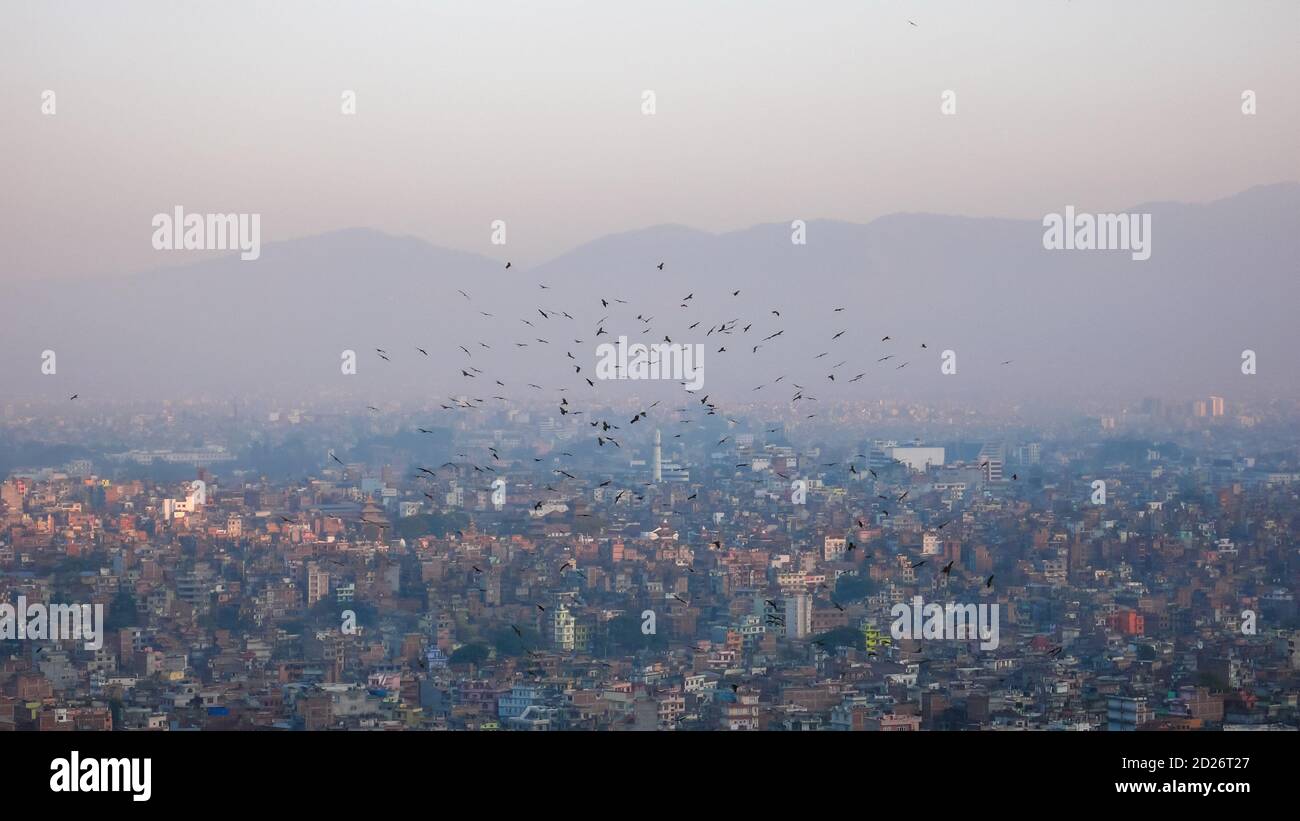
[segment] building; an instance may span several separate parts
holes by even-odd
[[[824,538],[823,555],[824,561],[839,561],[844,555],[847,549],[847,542],[846,538],[830,537]]]
[[[983,470],[986,481],[991,482],[1003,482],[1003,470],[1005,462],[1005,449],[1002,443],[988,443],[982,447],[977,458],[977,462]]]
[[[652,468],[652,481],[656,483],[662,482],[662,454],[661,431],[656,428],[654,436],[654,444]]]
[[[890,458],[905,465],[914,472],[923,473],[930,467],[943,467],[945,458],[945,448],[938,447],[904,446],[889,448],[887,453]]]
[[[893,732],[905,731],[916,732],[921,729],[922,718],[916,715],[896,714],[891,713],[875,717],[868,717],[864,719],[862,729],[866,731]]]
[[[306,602],[309,607],[329,595],[329,583],[330,579],[328,571],[323,570],[314,564],[310,564],[307,569],[306,590]]]
[[[1107,701],[1107,707],[1108,731],[1134,731],[1143,724],[1152,719],[1153,714],[1145,698],[1140,698],[1117,696],[1110,696]]]
[[[742,688],[734,693],[723,693],[719,696],[722,706],[720,721],[721,728],[725,730],[738,731],[742,730],[751,731],[760,729],[760,711],[759,696]]]
[[[568,651],[573,651],[576,646],[576,619],[569,609],[567,604],[562,603],[554,606],[551,612],[551,632],[552,640],[556,647]]]
[[[937,532],[926,532],[923,536],[923,540],[922,555],[929,556],[939,555],[942,551],[942,543]]]
[[[513,686],[509,693],[502,696],[498,702],[498,717],[504,720],[521,717],[531,707],[544,707],[543,689],[536,686],[522,684]]]
[[[807,637],[811,633],[812,617],[812,597],[805,593],[799,593],[785,598],[785,629],[787,637],[800,639]]]
[[[1140,636],[1145,634],[1145,617],[1141,614],[1131,610],[1124,609],[1111,614],[1107,618],[1107,628],[1127,636]]]

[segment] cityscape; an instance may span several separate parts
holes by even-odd
[[[1295,730],[1300,660],[1294,588],[1300,564],[1293,541],[1300,473],[1295,404],[1241,405],[1224,396],[1172,401],[1153,399],[1035,427],[1007,413],[881,401],[828,407],[833,422],[819,428],[783,403],[723,410],[700,397],[644,415],[632,404],[568,414],[564,405],[456,410],[180,402],[158,409],[62,409],[9,401],[0,416],[0,441],[31,464],[6,463],[0,490],[0,600],[102,605],[99,641],[19,641],[10,625],[0,644],[0,723],[12,729],[697,730]],[[897,609],[920,601],[979,606],[983,618],[955,634]],[[619,446],[594,442],[597,427]]]
[[[1300,713],[1300,327],[1299,4],[1291,0],[902,0],[811,3],[209,0],[11,1],[0,15],[0,719],[7,786],[55,806],[195,809],[214,800],[371,815],[399,793],[439,807],[455,795],[495,809],[513,799],[572,808],[672,801],[698,784],[738,812],[736,782],[761,768],[816,795],[842,770],[866,807],[918,787],[965,802],[1070,803],[1133,792],[1288,799]],[[770,786],[748,791],[771,813]]]

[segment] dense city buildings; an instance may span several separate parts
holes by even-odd
[[[917,731],[922,730],[1295,730],[1300,679],[1300,616],[1297,611],[1300,451],[1293,407],[1195,399],[1090,409],[1036,421],[1000,408],[977,414],[935,406],[886,402],[828,405],[814,422],[782,405],[717,408],[690,397],[640,416],[639,407],[591,407],[578,416],[544,405],[467,413],[395,404],[377,413],[337,403],[256,406],[205,402],[60,411],[13,403],[0,407],[0,602],[26,607],[99,606],[103,621],[80,636],[33,631],[33,620],[0,608],[0,729],[324,729]],[[619,445],[594,442],[596,425]]]

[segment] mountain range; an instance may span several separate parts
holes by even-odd
[[[1125,251],[1046,251],[1041,221],[907,213],[863,223],[808,220],[805,245],[792,243],[790,222],[716,234],[668,224],[602,237],[543,264],[525,267],[367,228],[264,244],[260,259],[242,262],[236,254],[139,274],[74,281],[15,283],[0,304],[0,381],[9,397],[160,397],[338,393],[368,397],[371,403],[414,396],[557,397],[650,395],[665,387],[635,382],[584,383],[594,369],[596,344],[624,333],[633,341],[704,344],[705,392],[734,400],[790,398],[795,382],[820,399],[986,397],[1070,402],[1092,396],[1295,397],[1300,374],[1290,358],[1298,348],[1300,184],[1281,182],[1205,204],[1151,202],[1124,209],[1152,215],[1151,259],[1137,262]],[[339,357],[346,348],[358,353],[358,374],[342,376]],[[1258,374],[1241,374],[1241,351],[1256,351]],[[57,375],[41,375],[41,354],[56,351]],[[940,374],[940,355],[955,351],[957,373]],[[705,332],[735,320],[731,334]]]

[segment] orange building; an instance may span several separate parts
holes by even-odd
[[[1139,636],[1144,634],[1144,616],[1132,610],[1121,610],[1107,617],[1107,628],[1129,636]]]

